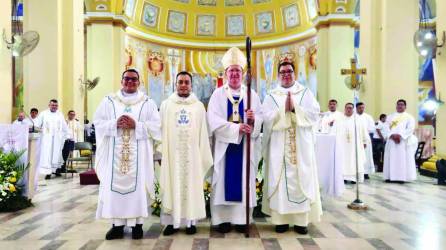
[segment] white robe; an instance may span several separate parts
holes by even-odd
[[[82,142],[83,140],[83,129],[81,124],[78,120],[74,119],[72,120],[67,120],[67,124],[69,131],[69,137],[68,139],[72,140],[75,142]]]
[[[155,103],[141,92],[131,96],[123,96],[122,91],[105,97],[100,104],[94,116],[94,125],[96,129],[96,136],[97,146],[95,168],[100,184],[96,218],[101,219],[127,219],[127,226],[132,221],[137,223],[141,221],[141,217],[147,217],[150,206],[147,193],[150,199],[154,200],[154,182],[153,151],[154,141],[160,141],[161,135],[159,114]],[[127,145],[124,130],[117,128],[117,119],[125,114],[133,118],[136,124],[136,128],[130,130],[130,138]],[[123,160],[127,149],[129,153],[128,161]],[[127,162],[129,167],[127,173],[125,167]]]
[[[21,124],[28,125],[30,127],[34,126],[33,125],[32,121],[30,119],[26,118],[21,121],[18,120],[18,119],[13,122],[12,124],[17,125],[23,125]]]
[[[163,158],[160,171],[160,187],[163,213],[161,217],[161,223],[167,225],[171,224],[176,228],[180,227],[182,221],[192,221],[201,219],[206,217],[204,194],[204,178],[206,173],[213,163],[209,140],[206,118],[206,111],[203,105],[193,93],[188,98],[181,98],[175,93],[161,104],[160,113],[162,124],[162,156]]]
[[[335,129],[336,129],[336,158],[337,160],[336,165],[343,166],[343,172],[344,180],[355,181],[356,183],[356,163],[355,140],[355,126],[354,116],[356,116],[357,154],[359,181],[362,182],[364,178],[364,166],[366,158],[364,144],[368,146],[370,139],[366,127],[359,120],[356,114],[349,117],[345,116],[337,122]]]
[[[48,175],[56,171],[63,163],[62,150],[65,140],[68,136],[68,128],[65,120],[63,115],[60,111],[52,112],[50,110],[46,110],[40,113],[35,124],[34,123],[35,127],[39,128],[41,132],[40,144],[39,146],[40,150],[39,165],[39,172],[42,174]]]
[[[413,135],[415,127],[415,119],[409,113],[404,112],[402,113],[393,113],[387,117],[386,124],[389,128],[388,133],[388,137],[389,137],[394,134],[398,134],[402,136],[400,143],[396,144],[392,139],[388,138],[385,147],[383,173],[384,171],[384,179],[395,181],[411,181],[416,179],[416,172],[415,153],[417,148],[418,142],[417,138]]]
[[[337,121],[343,118],[343,113],[338,111],[330,112],[332,111],[326,111],[328,112],[324,112],[321,119],[320,120],[319,129],[318,129],[320,133],[336,134],[336,131],[334,127]],[[334,125],[330,126],[330,124],[332,121]]]
[[[209,102],[207,115],[210,133],[213,137],[214,142],[213,149],[214,165],[212,181],[211,206],[212,225],[228,222],[234,224],[246,224],[246,216],[246,185],[245,181],[246,177],[246,147],[244,147],[243,157],[242,198],[242,202],[231,202],[225,200],[225,175],[225,154],[229,143],[240,144],[243,137],[239,132],[239,124],[234,123],[227,121],[227,106],[228,98],[226,92],[227,84],[214,91]],[[251,211],[256,205],[255,179],[261,154],[261,148],[260,133],[262,122],[261,102],[256,92],[251,89],[251,108],[255,113],[255,121],[254,128],[251,134],[251,148],[250,171],[250,205]],[[246,109],[246,90],[243,86],[241,91],[245,97],[243,98],[244,110]],[[244,121],[246,124],[246,114]],[[253,215],[250,211],[250,217]]]
[[[371,138],[368,142],[366,149],[365,147],[365,152],[366,158],[364,164],[364,174],[370,174],[375,172],[375,167],[373,159],[373,151],[371,142]],[[374,133],[375,129],[375,123],[373,119],[369,114],[363,113],[360,116],[358,113],[358,120],[363,123],[363,126],[366,127],[367,131],[369,135]]]
[[[318,222],[322,213],[315,153],[315,139],[313,127],[317,125],[320,107],[318,103],[309,89],[301,86],[296,82],[293,86],[287,89],[279,86],[266,97],[263,106],[264,124],[262,150],[264,158],[264,177],[262,212],[271,215],[272,224],[292,224],[302,226],[307,226],[309,222]],[[285,112],[285,104],[288,92],[291,92],[296,113]]]

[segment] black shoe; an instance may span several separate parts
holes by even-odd
[[[356,182],[354,181],[350,181],[351,184],[356,184]]]
[[[217,230],[221,233],[227,233],[231,231],[231,224],[229,223],[222,223],[218,225],[218,229]]]
[[[144,225],[140,224],[136,224],[135,227],[132,227],[132,239],[142,239],[143,237],[143,231],[142,226]]]
[[[289,230],[289,225],[287,224],[283,224],[281,225],[276,225],[275,227],[275,231],[278,233],[283,233]]]
[[[186,234],[191,235],[196,233],[197,231],[196,226],[192,225],[190,227],[186,227]]]
[[[172,226],[174,225],[169,225],[164,229],[163,234],[165,236],[173,235],[175,233],[179,231],[179,229],[176,229]]]
[[[237,232],[241,233],[245,233],[246,231],[246,225],[235,225],[235,228]]]
[[[395,181],[395,183],[402,184],[406,183],[403,181]]]
[[[54,173],[56,177],[58,177],[62,176],[61,173],[57,172],[55,173]]]
[[[295,224],[294,229],[294,231],[298,233],[299,234],[307,234],[308,232],[308,231],[307,227],[297,226]]]
[[[51,175],[45,175],[45,180],[47,180],[51,179]]]
[[[369,175],[368,174],[364,174],[364,179],[370,179]]]
[[[391,183],[391,180],[387,179],[386,178],[385,183]]]
[[[106,236],[106,240],[121,239],[123,238],[124,232],[124,226],[116,226],[112,225],[114,226],[107,232]]]

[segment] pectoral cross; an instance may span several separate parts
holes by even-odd
[[[341,69],[341,74],[344,75],[350,75],[351,77],[351,85],[353,89],[356,89],[359,83],[359,76],[361,75],[365,75],[366,73],[366,68],[357,68],[356,62],[357,64],[357,62],[355,58],[351,58],[351,68],[349,69]]]

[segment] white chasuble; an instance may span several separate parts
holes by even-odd
[[[97,147],[95,169],[100,181],[100,187],[97,214],[97,218],[118,218],[122,219],[129,218],[147,217],[149,205],[147,198],[147,192],[151,199],[154,199],[154,184],[153,151],[155,141],[160,141],[161,137],[160,126],[160,117],[154,102],[141,92],[126,96],[119,90],[116,94],[105,97],[100,104],[94,116],[94,123],[96,131]],[[127,115],[135,121],[135,129],[117,129],[117,120],[123,115]]]
[[[160,187],[163,213],[162,217],[167,216],[171,217],[166,224],[173,224],[175,228],[179,227],[182,221],[193,221],[206,217],[204,194],[204,178],[206,173],[212,165],[212,157],[209,140],[206,118],[206,112],[204,106],[193,93],[188,98],[181,98],[175,93],[161,104],[160,112],[162,123],[162,161],[160,177]]]
[[[386,125],[389,129],[388,137],[394,134],[397,134],[401,136],[401,140],[399,144],[395,143],[392,139],[388,138],[387,139],[385,147],[383,172],[385,180],[400,181],[412,181],[416,179],[416,171],[415,154],[418,144],[418,140],[414,134],[415,124],[415,120],[412,115],[411,115],[406,112],[401,113],[394,113],[388,116],[386,121]]]
[[[65,140],[68,136],[68,128],[65,120],[62,113],[58,111],[52,112],[49,110],[44,110],[38,117],[35,126],[39,128],[41,132],[40,145],[39,170],[41,174],[47,175],[52,173],[63,164],[62,150]]]
[[[320,198],[315,152],[315,140],[313,127],[317,125],[319,112],[319,105],[310,90],[296,83],[287,89],[280,86],[274,89],[265,99],[263,104],[264,122],[263,146],[264,168],[264,179],[262,209],[264,213],[271,215],[273,224],[292,224],[305,226],[310,222],[319,221],[322,213]],[[288,91],[291,95],[295,112],[284,112]]]
[[[356,114],[349,117],[345,116],[336,124],[336,150],[337,160],[336,165],[339,165],[343,167],[343,172],[344,180],[355,181],[356,183],[356,158],[358,165],[359,180],[361,183],[364,179],[364,168],[366,160],[366,155],[364,145],[370,145],[370,138],[368,134],[367,129]],[[355,141],[355,123],[356,125],[356,143]],[[355,145],[356,145],[357,155],[356,157]],[[356,121],[354,120],[356,115]]]
[[[230,144],[239,145],[246,142],[246,138],[239,133],[240,124],[232,122],[234,119],[234,113],[238,109],[234,105],[237,98],[239,103],[243,102],[243,107],[238,110],[244,110],[247,108],[246,90],[243,86],[239,92],[230,89],[228,85],[224,85],[214,91],[209,102],[207,114],[207,118],[210,134],[213,138],[213,154],[214,164],[212,180],[211,206],[212,222],[213,225],[227,222],[235,224],[246,224],[245,218],[246,214],[245,208],[246,206],[246,146],[243,147],[243,157],[241,181],[241,201],[230,201],[225,199],[229,196],[225,192],[225,186],[226,154]],[[256,206],[255,178],[257,173],[258,165],[261,155],[261,149],[260,132],[263,120],[260,99],[255,91],[251,89],[251,108],[255,114],[255,122],[251,137],[250,179],[249,194],[251,208]],[[232,120],[228,118],[228,106],[231,105],[232,115]],[[243,116],[243,122],[246,123],[246,116]]]

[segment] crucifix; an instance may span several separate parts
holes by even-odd
[[[341,75],[350,75],[351,77],[351,88],[354,89],[358,88],[360,83],[359,80],[359,76],[367,74],[366,73],[366,68],[357,68],[356,62],[357,64],[357,62],[355,58],[351,58],[351,68],[349,69],[341,69]]]
[[[357,68],[356,65],[357,62],[355,58],[351,58],[351,69],[341,69],[341,75],[350,75],[350,83],[347,82],[347,87],[353,90],[354,98],[354,105],[358,99],[358,92],[360,88],[361,80],[359,76],[366,74],[366,68]],[[356,198],[354,201],[347,205],[348,208],[354,210],[367,210],[368,206],[360,199],[359,194],[359,181],[358,152],[357,119],[356,114],[353,115],[354,121],[354,131],[355,153],[356,177]]]

